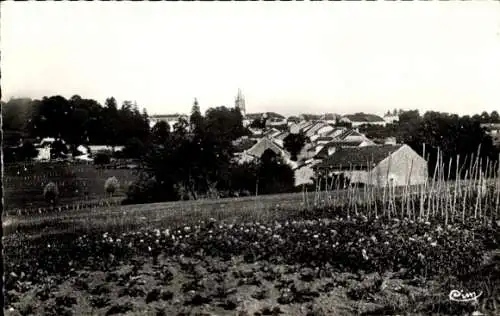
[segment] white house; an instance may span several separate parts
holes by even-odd
[[[37,148],[38,152],[37,158],[36,156],[34,159],[34,160],[39,161],[46,161],[50,160],[51,156],[50,155],[50,151],[51,151],[50,147],[46,146],[45,147]]]
[[[347,123],[351,124],[352,128],[356,128],[362,125],[375,125],[384,126],[387,124],[385,120],[379,116],[378,115],[361,113],[356,113],[354,114],[348,115],[344,115],[340,120],[340,122]]]
[[[184,114],[180,114],[176,113],[177,114],[152,115],[149,117],[150,121],[150,126],[152,127],[157,123],[161,121],[167,122],[169,125],[171,129],[172,129],[175,124],[177,123],[180,118],[182,118],[188,121],[189,121],[189,116]]]
[[[383,118],[387,124],[393,124],[398,122],[399,120],[399,116],[397,115],[388,115],[386,114]]]
[[[427,161],[407,145],[374,145],[374,146],[339,148],[330,156],[321,163],[315,166],[316,170],[320,172],[337,173],[342,173],[349,177],[352,183],[362,183],[381,187],[391,185],[395,186],[416,185],[425,183],[428,176],[428,172]]]

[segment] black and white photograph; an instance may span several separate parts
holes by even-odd
[[[3,316],[70,316],[233,316],[500,315],[500,1],[477,1],[46,1],[2,1],[0,22],[2,210]]]

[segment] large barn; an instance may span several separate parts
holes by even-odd
[[[422,184],[426,182],[428,175],[428,169],[426,160],[416,153],[412,148],[407,145],[382,145],[378,146],[368,146],[360,147],[340,148],[327,158],[321,163],[315,166],[316,171],[320,173],[342,173],[350,179],[351,183],[359,183],[372,185],[382,187],[391,184],[394,186],[415,185]]]

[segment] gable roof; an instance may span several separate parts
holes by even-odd
[[[276,154],[280,155],[284,155],[284,150],[277,144],[267,137],[264,137],[248,150],[246,152],[247,154],[255,157],[260,158],[264,152],[268,149],[273,150]]]
[[[356,113],[354,114],[344,115],[344,117],[349,119],[352,122],[363,122],[367,123],[376,122],[385,122],[385,120],[381,117],[377,115],[371,114],[360,113]]]
[[[236,153],[240,153],[253,147],[257,142],[257,140],[248,138],[246,139],[242,139],[234,143],[233,145]]]
[[[336,137],[336,139],[343,140],[350,136],[362,137],[363,135],[360,133],[354,130],[350,129],[346,129],[340,134]]]
[[[321,122],[314,123],[311,127],[306,130],[305,129],[306,136],[310,137],[312,136],[318,131],[322,128],[329,125],[326,124]]]
[[[315,156],[315,157],[320,158],[325,158],[329,156],[329,152],[328,154],[329,149],[334,148],[354,147],[358,147],[364,142],[361,140],[349,141],[345,141],[341,140],[341,141],[336,140],[338,141],[333,140],[328,143],[324,144],[322,147]]]
[[[316,166],[322,168],[348,169],[351,167],[362,167],[366,168],[369,163],[376,165],[402,147],[402,145],[372,145],[374,146],[356,147],[341,147],[337,149],[335,153],[328,157],[321,163]]]
[[[291,133],[287,132],[283,132],[279,134],[274,136],[275,139],[279,140],[283,140]]]

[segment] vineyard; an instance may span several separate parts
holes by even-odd
[[[239,198],[122,206],[114,205],[72,211],[7,217],[11,222],[4,226],[7,315],[361,315],[403,314],[408,315],[470,315],[479,312],[489,315],[498,314],[500,301],[500,261],[499,242],[500,184],[495,173],[488,177],[476,166],[471,169],[469,178],[452,182],[445,181],[439,166],[433,178],[421,186],[396,188],[350,187],[346,189],[331,188],[327,191]],[[480,293],[477,299],[467,302],[451,301],[449,295],[453,290]]]

